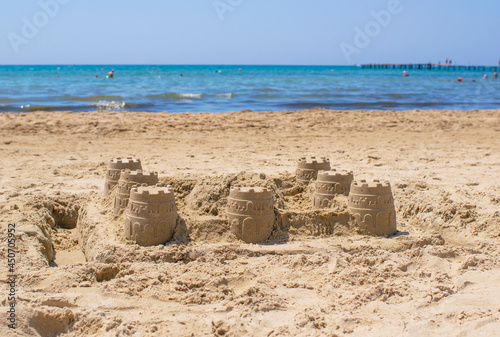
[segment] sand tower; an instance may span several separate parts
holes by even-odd
[[[317,177],[318,171],[323,170],[330,170],[330,160],[324,157],[320,158],[312,157],[308,158],[304,157],[299,160],[297,164],[296,177],[297,181],[301,184],[308,184],[311,179],[316,179]]]
[[[238,238],[248,243],[256,243],[267,240],[271,234],[273,227],[275,217],[274,213],[273,194],[271,189],[256,187],[238,187],[231,188],[228,200],[228,218],[231,230]]]
[[[125,221],[124,236],[142,246],[150,246],[162,244],[172,239],[178,215],[172,186],[163,187],[155,186],[133,186],[130,192],[130,197],[127,208]]]
[[[106,195],[118,182],[120,177],[121,170],[127,169],[134,170],[141,170],[142,168],[140,159],[131,157],[123,158],[117,157],[119,158],[113,158],[109,160],[106,174],[104,191]]]
[[[396,233],[396,219],[394,202],[390,183],[386,181],[382,182],[375,180],[368,182],[364,179],[359,181],[353,181],[351,185],[348,201],[348,207],[352,214],[354,225],[359,229],[360,233],[374,235],[391,235]]]
[[[337,195],[341,194],[347,196],[350,190],[350,186],[353,180],[353,171],[338,171],[333,169],[329,171],[319,171],[317,179],[315,183],[315,191],[313,195],[313,206],[317,208],[326,208],[331,207],[331,202],[335,197]]]
[[[128,202],[131,188],[136,185],[154,185],[158,183],[158,174],[155,172],[151,172],[147,173],[141,170],[132,171],[128,169],[122,171],[114,201],[114,213],[118,214],[121,209],[126,209]]]

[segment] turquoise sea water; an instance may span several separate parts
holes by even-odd
[[[439,70],[409,70],[410,76],[404,79],[401,70],[362,69],[358,67],[340,66],[278,66],[156,65],[120,65],[116,66],[86,65],[45,66],[0,66],[0,111],[68,110],[73,111],[115,110],[159,112],[223,112],[250,109],[254,111],[287,110],[321,107],[336,109],[393,109],[397,110],[416,109],[481,109],[500,108],[500,79],[492,80],[492,72]],[[105,76],[112,68],[116,74],[111,80]],[[457,83],[458,76],[464,77],[464,82]],[[486,72],[488,79],[482,79]]]

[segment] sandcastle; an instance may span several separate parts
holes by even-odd
[[[330,163],[329,159],[323,157],[319,158],[313,157],[308,158],[304,157],[297,162],[296,177],[297,181],[301,184],[308,184],[311,179],[317,179],[318,172],[322,170],[330,170]]]
[[[396,232],[396,214],[390,183],[376,180],[369,182],[362,180],[353,182],[353,171],[330,169],[330,162],[327,158],[303,157],[298,162],[295,180],[300,184],[308,184],[311,179],[315,180],[315,188],[312,197],[312,207],[328,212],[335,207],[336,213],[331,223],[324,225],[324,214],[311,209],[311,225],[315,226],[321,217],[320,230],[324,234],[332,234],[339,225],[355,228],[361,234],[390,236]],[[147,173],[141,170],[124,169],[120,171],[120,176],[114,196],[114,214],[119,215],[122,209],[126,209],[125,237],[143,246],[149,246],[164,243],[171,239],[178,217],[172,187],[162,188],[157,185],[159,180],[156,172]],[[248,243],[259,243],[269,239],[274,229],[296,231],[307,218],[301,212],[299,216],[291,211],[283,213],[281,208],[274,209],[274,189],[266,187],[230,187],[227,199],[227,215],[229,228],[236,238]],[[140,161],[129,157],[125,159],[116,158],[111,160],[106,178],[106,184],[108,191],[116,176],[119,165],[131,165],[140,166]],[[297,193],[310,193],[309,189],[299,188]],[[281,206],[283,195],[278,200]],[[349,198],[338,197],[340,194]]]
[[[232,233],[238,238],[248,243],[257,243],[267,240],[271,234],[273,227],[275,217],[274,212],[273,195],[272,190],[266,188],[256,187],[238,187],[231,188],[228,200],[228,218]]]
[[[391,235],[397,232],[396,225],[395,207],[390,183],[386,181],[382,182],[375,180],[368,182],[364,179],[359,181],[353,181],[351,185],[348,201],[348,207],[352,214],[353,222],[354,226],[358,228],[360,233],[372,235]]]
[[[165,243],[171,239],[173,235],[178,215],[172,186],[163,187],[155,186],[140,186],[138,187],[132,187],[130,191],[130,197],[126,211],[125,225],[124,230],[124,236],[142,246],[151,246]]]
[[[134,170],[141,170],[142,168],[140,159],[131,157],[123,158],[117,157],[119,158],[113,158],[109,160],[106,174],[104,190],[105,194],[108,194],[115,185],[117,185],[120,177],[121,171],[125,169]]]
[[[128,169],[122,171],[118,185],[114,201],[114,213],[117,214],[119,213],[121,209],[126,209],[128,202],[131,188],[136,185],[154,185],[158,183],[158,174],[155,172],[151,172],[147,173],[141,170],[132,171]]]
[[[319,171],[315,186],[315,191],[313,195],[313,206],[317,208],[327,208],[331,206],[331,203],[335,196],[340,194],[348,196],[350,190],[350,186],[353,180],[353,171],[338,171],[333,169],[329,171]]]

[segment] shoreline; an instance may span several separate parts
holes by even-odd
[[[314,103],[298,103],[284,104],[274,109],[263,108],[258,110],[246,108],[220,111],[199,111],[187,109],[182,111],[157,110],[126,110],[128,105],[136,106],[138,104],[122,101],[103,101],[101,102],[94,102],[91,109],[87,111],[88,105],[74,107],[76,110],[66,107],[62,108],[57,106],[30,106],[22,107],[21,110],[12,110],[0,111],[0,114],[21,113],[40,113],[38,112],[50,113],[138,113],[161,114],[166,113],[173,114],[226,113],[243,113],[247,112],[264,113],[279,113],[285,111],[298,111],[321,110],[353,112],[362,111],[384,111],[389,112],[394,111],[398,112],[423,111],[449,111],[466,112],[499,110],[496,108],[480,108],[460,109],[441,107],[434,107],[429,103],[416,103],[400,104],[402,107],[381,108],[379,103],[363,103],[359,104],[355,103],[346,103],[333,106],[329,103],[324,106],[314,106]],[[169,95],[188,98],[191,96],[205,96],[205,94],[179,93],[166,93]],[[233,93],[224,93],[214,95],[220,97],[230,97],[234,95]],[[409,109],[404,106],[410,105],[414,108]],[[385,102],[390,104],[394,102]]]

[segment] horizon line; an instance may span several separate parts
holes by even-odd
[[[314,64],[248,64],[230,63],[226,64],[194,63],[130,63],[23,63],[17,64],[11,63],[13,64],[0,64],[0,66],[77,66],[129,66],[194,66],[306,66],[319,67],[348,66],[346,67],[360,66],[360,64],[347,65],[339,64],[335,65],[321,64],[316,65]]]
[[[226,64],[194,63],[184,63],[186,64],[178,63],[40,63],[0,64],[0,66],[236,66],[240,67],[249,66],[280,66],[303,67],[359,67],[363,65],[417,65],[419,64],[424,65],[428,64],[437,65],[440,63],[428,62],[392,63],[382,62],[375,63],[371,62],[372,63],[363,63],[347,65],[345,64],[290,64],[246,64],[230,63]],[[499,65],[469,64],[454,64],[449,66],[476,66],[495,67],[499,67]],[[445,64],[440,64],[443,66],[448,66]]]

